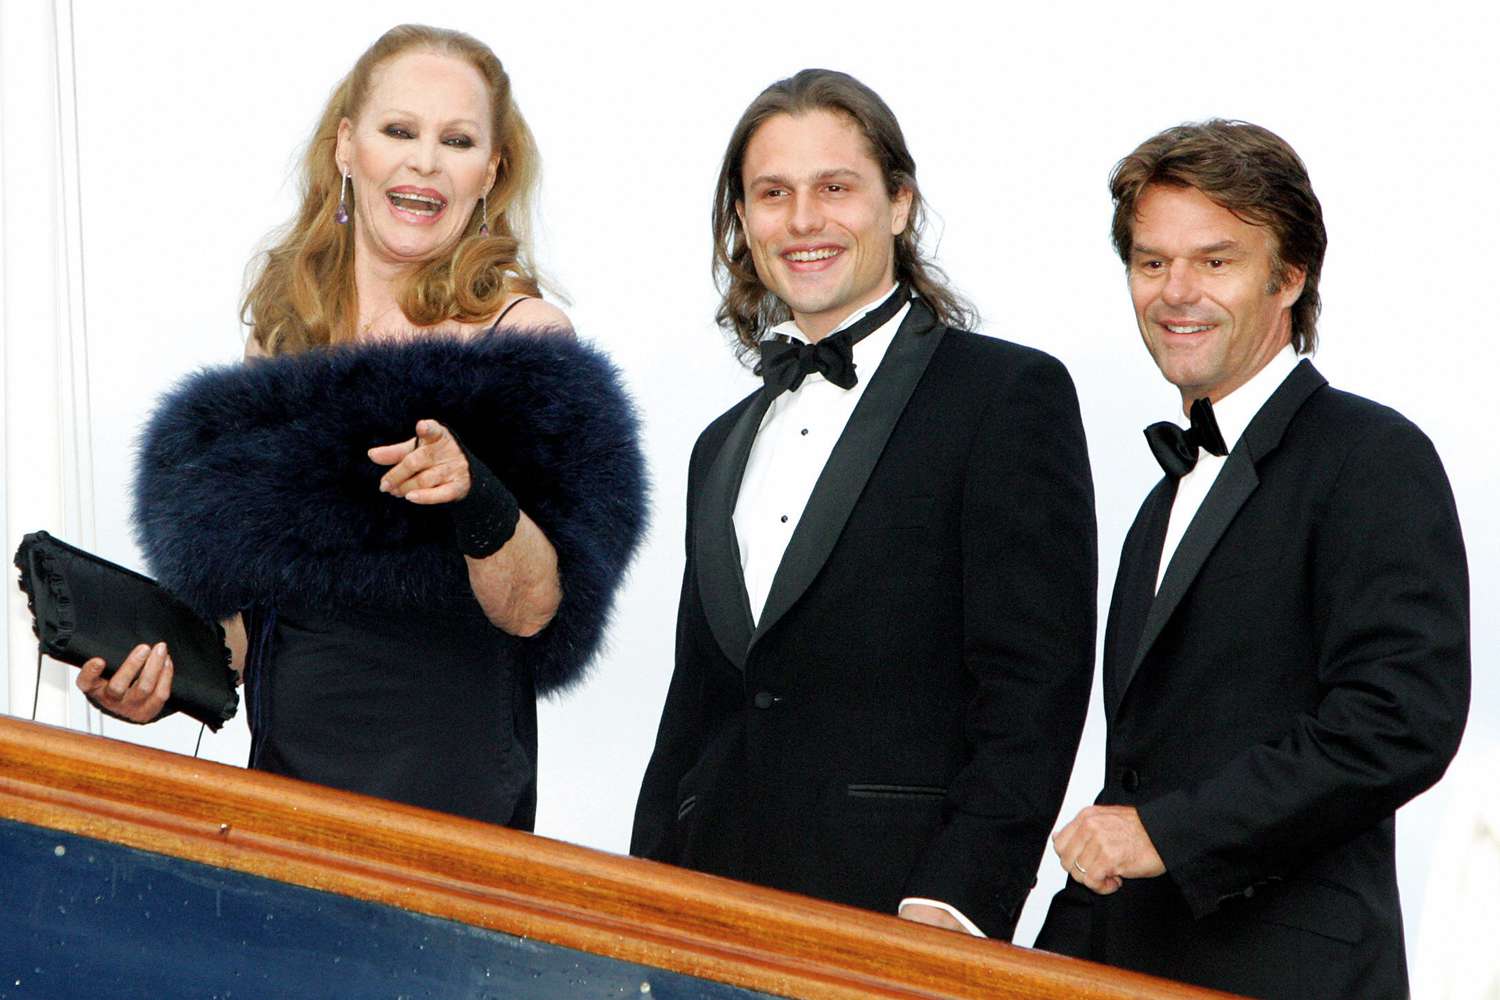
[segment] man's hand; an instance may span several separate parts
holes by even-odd
[[[173,664],[164,642],[159,642],[153,647],[142,644],[134,648],[108,681],[101,676],[107,664],[104,659],[96,657],[83,663],[75,682],[78,688],[100,709],[113,716],[136,723],[146,723],[155,720],[160,714],[170,696],[173,676]]]
[[[1120,889],[1124,879],[1156,877],[1165,873],[1165,866],[1142,823],[1134,806],[1095,806],[1086,807],[1069,823],[1053,835],[1054,847],[1061,865],[1072,878],[1098,894],[1110,894]]]
[[[416,424],[417,436],[406,441],[369,449],[368,455],[376,464],[393,466],[380,480],[380,490],[419,504],[439,504],[460,500],[468,494],[470,487],[470,473],[468,461],[453,435],[436,420],[424,419]]]
[[[967,933],[967,929],[947,911],[941,908],[919,903],[908,903],[899,907],[898,914],[901,919],[922,923],[945,929]]]

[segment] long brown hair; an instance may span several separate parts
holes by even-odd
[[[369,95],[374,74],[386,61],[412,50],[427,50],[464,59],[480,73],[490,92],[494,150],[500,155],[496,177],[487,194],[488,218],[481,220],[479,206],[452,251],[422,265],[405,281],[396,298],[407,320],[420,328],[447,321],[475,324],[493,316],[509,293],[539,295],[530,246],[531,203],[539,175],[539,159],[532,134],[512,98],[509,78],[497,57],[485,44],[462,32],[419,25],[399,25],[384,34],[362,54],[349,74],[334,88],[302,158],[301,205],[293,219],[271,237],[274,245],[254,260],[240,319],[252,328],[251,336],[267,354],[291,353],[354,339],[357,306],[353,267],[353,227],[334,222],[342,178],[334,157],[340,120],[357,118]],[[488,222],[489,236],[478,234],[481,222]]]
[[[948,286],[946,275],[921,249],[926,210],[916,181],[914,161],[893,112],[873,90],[848,74],[824,69],[805,69],[766,88],[746,109],[730,137],[716,186],[713,205],[714,277],[722,297],[715,316],[719,326],[736,337],[741,357],[755,348],[764,329],[790,318],[787,306],[766,288],[757,275],[735,204],[744,201],[743,162],[750,141],[761,124],[777,114],[800,115],[822,109],[845,115],[860,128],[881,171],[890,197],[895,197],[904,187],[913,197],[905,230],[895,238],[894,277],[930,307],[944,324],[971,329],[978,319],[975,309]]]
[[[1304,163],[1287,142],[1265,128],[1242,121],[1215,119],[1172,127],[1148,139],[1116,165],[1109,180],[1114,206],[1112,241],[1121,259],[1129,266],[1137,202],[1150,184],[1195,188],[1218,205],[1246,221],[1269,229],[1273,237],[1271,283],[1267,294],[1276,292],[1287,279],[1289,266],[1305,272],[1303,291],[1293,306],[1291,342],[1298,353],[1309,353],[1316,347],[1316,324],[1321,304],[1318,286],[1327,240],[1320,204],[1312,189]]]

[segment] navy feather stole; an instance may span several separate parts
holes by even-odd
[[[394,614],[478,612],[443,505],[421,506],[378,492],[382,467],[368,460],[367,448],[408,439],[422,417],[443,422],[511,489],[557,551],[564,598],[554,619],[538,636],[517,641],[543,692],[576,682],[599,647],[615,593],[643,533],[647,516],[647,483],[636,414],[612,364],[598,351],[554,330],[467,339],[433,336],[339,347],[203,370],[186,378],[163,397],[143,433],[135,485],[135,530],[151,571],[164,586],[213,621],[260,603],[377,610]]]

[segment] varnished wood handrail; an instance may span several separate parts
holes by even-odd
[[[813,998],[937,998],[972,997],[1113,1000],[1224,997],[1219,994],[1087,963],[916,925],[888,917],[272,776],[0,716],[0,817],[463,922],[501,932],[785,996]]]

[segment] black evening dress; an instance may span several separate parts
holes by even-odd
[[[250,767],[339,788],[525,830],[533,829],[535,816],[537,735],[535,682],[518,654],[519,640],[490,624],[475,608],[475,614],[382,615],[373,612],[258,609],[246,617],[251,643],[246,672],[247,704],[252,735]]]
[[[613,598],[645,527],[646,479],[634,409],[608,359],[584,343],[551,331],[462,340],[438,336],[338,347],[198,372],[163,398],[142,439],[136,486],[136,529],[147,563],[162,584],[211,621],[244,613],[249,644],[245,676],[254,768],[511,827],[531,829],[536,809],[537,697],[578,683],[600,646]],[[420,417],[440,420],[510,489],[556,550],[563,599],[550,623],[534,637],[514,637],[488,623],[477,604],[445,505],[418,505],[381,492],[367,448],[407,438]]]

